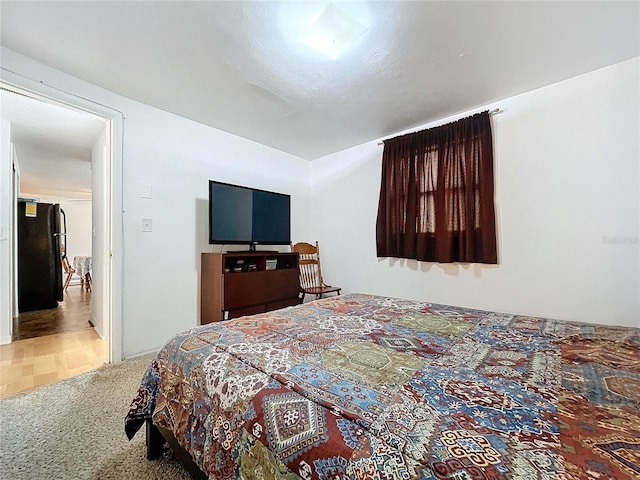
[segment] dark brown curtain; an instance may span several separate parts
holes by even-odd
[[[397,257],[444,263],[456,262],[497,263],[494,192],[493,153],[490,113],[484,112],[446,125],[393,138],[384,142],[381,188],[377,221],[377,257]]]

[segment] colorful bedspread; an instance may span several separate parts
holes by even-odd
[[[321,300],[273,312],[198,327],[175,336],[150,364],[124,424],[130,439],[147,418],[171,431],[210,479],[503,479],[640,479],[640,330],[501,314],[391,298],[355,294]]]

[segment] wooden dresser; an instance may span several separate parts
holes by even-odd
[[[299,289],[298,253],[258,252],[230,252],[226,253],[201,253],[201,325],[220,320],[269,311],[300,303]]]

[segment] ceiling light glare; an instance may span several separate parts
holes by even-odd
[[[335,60],[354,44],[367,31],[368,27],[356,18],[336,5],[331,1],[311,26],[304,39],[304,43],[310,48],[331,59]]]

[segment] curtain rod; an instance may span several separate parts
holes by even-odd
[[[499,107],[488,112],[490,116],[492,116],[498,114],[503,113],[503,109],[502,111]],[[378,146],[383,145],[385,140],[384,140],[377,143]],[[393,138],[395,137],[390,137]]]

